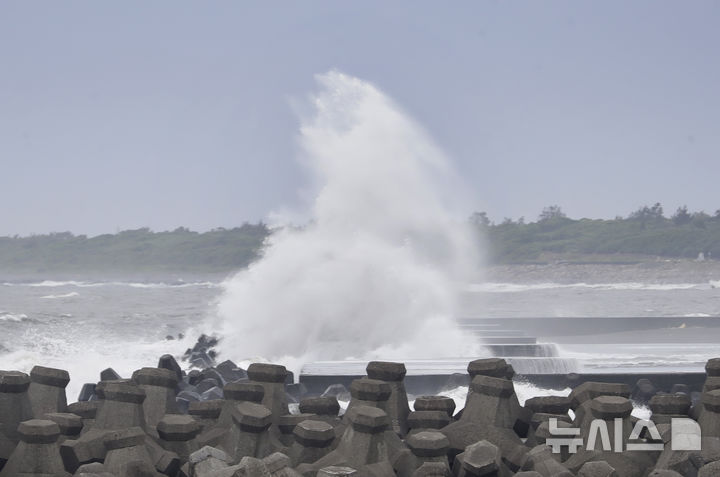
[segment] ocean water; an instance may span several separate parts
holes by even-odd
[[[159,356],[168,353],[179,356],[194,342],[200,332],[212,333],[216,330],[207,328],[208,318],[216,313],[216,304],[225,287],[222,278],[166,276],[149,282],[114,279],[105,281],[96,279],[61,281],[42,278],[4,279],[0,283],[0,369],[16,369],[28,372],[35,364],[66,369],[70,372],[69,399],[74,399],[83,383],[97,381],[100,370],[111,367],[126,377],[141,366],[155,366]],[[538,317],[571,316],[580,319],[607,316],[622,316],[629,320],[650,316],[702,318],[711,324],[720,319],[720,290],[703,275],[693,283],[691,275],[678,282],[643,276],[644,281],[631,280],[626,272],[614,284],[604,269],[596,268],[596,282],[563,283],[562,274],[548,269],[543,281],[523,282],[517,276],[529,276],[518,266],[513,281],[491,281],[469,285],[464,305],[466,314],[489,317]],[[692,325],[670,327],[665,334],[639,335],[627,340],[627,333],[608,334],[609,338],[592,336],[593,343],[573,343],[574,338],[543,336],[539,340],[558,342],[561,355],[582,359],[586,366],[613,369],[643,369],[684,362],[690,370],[701,370],[705,359],[720,355],[720,340],[716,328]],[[237,361],[263,359],[237,350],[234,356],[224,356]],[[597,344],[603,341],[616,341],[611,351]],[[236,317],[251,324],[253,316]],[[348,340],[358,341],[358,337],[346,336]]]

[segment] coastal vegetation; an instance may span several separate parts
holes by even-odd
[[[695,259],[699,257],[710,260],[720,258],[720,210],[712,215],[702,212],[692,212],[683,206],[667,217],[660,204],[641,207],[627,216],[610,219],[568,218],[559,206],[545,207],[535,221],[505,219],[498,223],[491,221],[485,212],[471,214],[470,223],[479,234],[478,246],[483,248],[488,262],[497,264],[542,262],[551,257],[580,262],[620,262],[650,260],[658,258]],[[0,237],[0,271],[30,273],[88,271],[175,271],[226,272],[244,267],[261,255],[263,243],[272,232],[264,223],[246,224],[230,229],[219,228],[200,233],[181,227],[171,231],[155,232],[145,228],[89,237],[66,232],[27,236]]]
[[[635,260],[650,259],[658,257],[670,258],[705,259],[720,258],[720,210],[711,215],[701,212],[690,212],[684,205],[667,218],[660,203],[649,206],[644,206],[624,217],[619,216],[613,219],[572,219],[566,216],[559,206],[545,207],[535,222],[527,222],[522,218],[515,220],[507,218],[499,223],[492,223],[484,212],[477,212],[471,216],[470,221],[485,238],[490,263],[524,263],[536,261],[548,255],[575,257],[575,260],[591,261],[600,256],[606,262],[609,257],[616,256],[618,261],[625,261],[629,255]]]

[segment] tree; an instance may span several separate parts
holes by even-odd
[[[672,221],[677,225],[682,225],[690,223],[692,219],[692,215],[688,211],[687,206],[683,205],[677,209],[676,213],[672,217]]]
[[[486,212],[482,211],[480,212],[474,212],[470,217],[470,223],[477,226],[488,227],[491,223],[488,217]]]
[[[556,205],[552,205],[544,208],[539,216],[538,221],[543,222],[554,219],[558,219],[567,218],[566,213],[562,212],[561,207]]]
[[[642,221],[653,220],[657,220],[664,219],[663,213],[664,213],[662,205],[658,202],[651,207],[644,206],[631,213],[628,218],[632,220],[638,220]]]

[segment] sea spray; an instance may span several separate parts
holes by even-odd
[[[222,356],[239,360],[251,357],[262,357],[286,364],[297,371],[304,361],[322,359],[393,359],[474,356],[479,352],[476,342],[458,330],[454,322],[459,293],[464,285],[478,278],[478,243],[466,221],[451,207],[453,197],[463,195],[447,159],[426,133],[385,95],[368,82],[333,71],[317,77],[321,90],[311,98],[312,114],[301,117],[300,140],[302,164],[307,168],[316,191],[309,209],[310,220],[302,227],[280,227],[268,240],[261,259],[225,282],[211,326],[223,337],[219,347]]]

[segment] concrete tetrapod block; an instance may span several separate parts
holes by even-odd
[[[597,461],[593,462],[587,462],[580,468],[577,474],[577,477],[620,477],[613,467],[605,461]]]
[[[208,401],[201,401],[190,403],[188,410],[188,415],[192,416],[200,425],[202,431],[208,430],[216,425],[225,402],[224,400],[212,400]]]
[[[703,407],[703,411],[699,417],[698,421],[702,430],[702,435],[706,437],[720,437],[720,389],[709,391],[703,393],[701,399]]]
[[[301,413],[314,414],[320,416],[330,416],[337,417],[340,410],[339,402],[335,396],[318,396],[316,397],[308,397],[301,400],[299,404],[299,409]]]
[[[472,379],[478,375],[507,379],[511,379],[512,377],[509,366],[505,360],[501,358],[485,358],[472,361],[468,364],[467,371],[471,378]]]
[[[456,407],[455,401],[451,398],[446,396],[420,396],[415,399],[413,407],[415,411],[442,411],[447,413],[449,417],[453,417]]]
[[[94,427],[95,420],[100,402],[98,399],[93,401],[81,401],[74,403],[68,405],[68,412],[80,416],[82,419],[83,426],[80,434],[84,433]]]
[[[60,434],[59,426],[54,421],[35,419],[21,422],[17,429],[20,437],[20,441],[0,473],[0,477],[31,476],[43,476],[47,475],[70,476],[65,470],[59,451],[57,440]]]
[[[528,459],[526,465],[525,470],[533,470],[537,471],[543,475],[557,475],[565,472],[569,472],[568,469],[554,458],[550,447],[546,445],[542,444],[531,449],[528,454]]]
[[[601,395],[591,400],[588,406],[589,412],[586,420],[587,425],[580,430],[584,445],[564,463],[570,470],[576,472],[587,462],[594,461],[605,461],[613,467],[619,475],[631,477],[641,477],[653,467],[657,453],[642,451],[631,451],[626,449],[631,431],[634,427],[634,420],[631,416],[632,405],[628,398],[616,395]]]
[[[76,477],[116,477],[107,471],[102,463],[96,462],[95,463],[85,464],[79,467],[74,475]]]
[[[451,422],[451,419],[447,412],[440,410],[433,411],[414,411],[409,414],[408,419],[408,426],[410,430],[410,434],[427,430],[438,430],[443,428]]]
[[[296,469],[304,475],[310,475],[322,468],[330,466],[349,467],[358,470],[361,474],[365,472],[382,476],[394,477],[395,473],[389,459],[389,447],[385,434],[391,424],[388,415],[382,410],[375,407],[359,405],[349,410],[346,414],[349,423],[336,449],[312,464],[302,464]]]
[[[673,432],[671,424],[661,424],[656,427],[661,435],[664,446],[662,451],[656,461],[654,466],[654,470],[672,470],[684,475],[696,475],[699,469],[705,462],[701,451],[688,451],[674,450],[672,443]]]
[[[288,414],[280,417],[278,427],[280,433],[278,437],[282,445],[289,447],[295,442],[294,434],[295,427],[301,422],[308,419],[323,420],[313,414],[302,413],[300,414]]]
[[[586,419],[591,420],[589,408],[591,400],[600,396],[619,396],[629,398],[630,394],[630,387],[626,384],[620,383],[585,382],[573,389],[569,396],[571,403],[571,408],[575,414],[574,424],[578,427],[586,427]]]
[[[223,451],[214,447],[206,446],[191,454],[188,461],[189,465],[190,475],[197,477],[205,477],[215,472],[228,468],[232,462],[232,458]]]
[[[530,398],[525,401],[524,407],[529,409],[533,413],[541,413],[552,414],[567,415],[571,404],[570,398],[565,396],[540,396]]]
[[[188,415],[178,415],[168,414],[163,417],[157,425],[157,429],[159,436],[159,443],[163,449],[176,453],[182,461],[187,461],[190,454],[198,450],[198,444],[194,439],[199,433],[201,429],[200,424]]]
[[[232,416],[233,424],[229,431],[223,434],[218,443],[218,447],[226,452],[236,464],[244,456],[253,456],[259,458],[266,457],[277,450],[270,437],[268,430],[272,423],[272,414],[268,408],[260,404],[242,402],[236,404]]]
[[[411,477],[415,472],[426,464],[434,464],[430,466],[425,466],[423,473],[428,472],[433,472],[438,470],[438,465],[441,466],[445,475],[450,475],[450,470],[447,457],[447,453],[449,442],[446,437],[442,433],[435,431],[424,431],[415,433],[407,438],[405,442],[411,452],[407,457],[403,459],[395,465],[399,477]]]
[[[284,366],[264,363],[252,363],[248,368],[247,373],[250,380],[261,384],[264,389],[264,394],[262,404],[272,412],[273,419],[273,423],[277,425],[277,420],[281,416],[289,413],[287,396],[285,390],[285,382],[288,372]]]
[[[217,423],[213,426],[205,427],[202,433],[198,438],[201,447],[205,445],[215,446],[219,443],[225,433],[233,427],[233,420],[232,416],[235,411],[235,406],[239,403],[247,402],[259,404],[262,403],[265,393],[265,388],[261,383],[246,381],[244,382],[227,383],[223,389],[224,398],[221,410],[217,419]]]
[[[330,466],[320,469],[317,474],[317,477],[352,477],[357,475],[357,470],[349,467],[335,466]]]
[[[109,430],[124,429],[130,427],[140,427],[145,429],[146,425],[144,414],[143,403],[146,397],[145,391],[133,382],[122,380],[120,381],[103,381],[98,384],[96,391],[104,401],[98,409],[96,416],[95,428]]]
[[[684,475],[674,471],[665,469],[660,469],[662,470],[654,470],[648,474],[648,477],[686,477]]]
[[[503,467],[501,460],[501,453],[499,448],[486,440],[482,440],[466,447],[465,451],[455,457],[455,461],[453,465],[453,472],[456,477],[481,477],[502,475]]]
[[[462,412],[461,421],[468,421],[488,424],[502,428],[513,429],[519,417],[518,413],[519,405],[514,405],[517,401],[512,381],[502,378],[497,378],[484,375],[476,375],[473,379],[466,400],[466,404]]]
[[[272,477],[300,477],[300,474],[291,467],[291,460],[287,455],[280,452],[276,452],[272,454],[262,459],[262,460]]]
[[[156,436],[155,428],[160,420],[167,414],[179,414],[179,410],[176,402],[176,391],[178,380],[175,371],[162,368],[143,368],[134,372],[131,379],[144,391],[146,396],[142,404],[144,416],[146,423],[146,431]]]
[[[64,370],[39,366],[34,366],[30,373],[30,383],[28,392],[33,412],[34,418],[40,418],[47,413],[62,413],[67,411],[67,402],[65,389],[70,380],[69,373]]]
[[[687,418],[691,405],[691,401],[689,396],[684,394],[656,394],[649,400],[649,406],[652,412],[652,420],[656,425],[661,424],[669,424],[673,418]]]
[[[704,465],[700,468],[698,472],[697,477],[716,477],[720,475],[720,461],[715,461]]]
[[[502,428],[491,425],[468,420],[459,420],[451,423],[441,430],[448,438],[450,443],[448,454],[451,459],[465,450],[466,447],[479,441],[486,440],[500,448],[504,464],[513,472],[520,470],[524,464],[529,450],[523,443],[517,434],[512,429]]]
[[[296,425],[294,429],[294,442],[289,451],[289,455],[293,468],[301,464],[311,464],[328,454],[331,450],[331,446],[335,437],[335,433],[333,427],[325,422],[314,420],[303,420]]]
[[[114,473],[117,477],[135,477],[139,474],[142,475],[153,476],[157,475],[156,469],[145,445],[146,433],[139,427],[132,427],[125,429],[106,432],[104,443],[107,450],[104,462],[104,466],[108,472]]]
[[[403,437],[408,432],[407,417],[410,412],[407,395],[403,381],[406,374],[406,369],[404,363],[377,361],[372,361],[367,364],[366,370],[368,378],[386,382],[390,386],[391,394],[387,401],[386,410],[391,420],[391,425],[394,431]]]
[[[348,405],[345,416],[343,418],[343,422],[348,423],[347,412],[356,406],[366,406],[375,407],[387,413],[387,406],[392,390],[389,384],[383,381],[366,378],[355,379],[351,384],[350,389],[351,399]]]
[[[129,380],[120,380],[116,381],[104,381],[99,383],[96,389],[102,403],[97,408],[95,421],[90,428],[82,432],[78,439],[68,439],[63,442],[60,449],[61,455],[67,469],[73,471],[82,464],[100,461],[105,458],[106,450],[104,443],[108,431],[121,430],[133,427],[145,429],[145,422],[142,404],[145,398],[145,391]]]
[[[58,441],[59,444],[68,439],[75,439],[79,437],[83,427],[83,421],[81,417],[75,414],[69,413],[48,413],[43,416],[43,419],[51,420],[59,426],[60,432],[60,437]]]
[[[543,424],[547,424],[551,419],[555,419],[559,422],[563,422],[568,424],[569,428],[571,424],[571,420],[568,414],[552,414],[536,412],[532,415],[530,422],[530,427],[526,441],[526,445],[533,447],[539,444],[544,444],[547,438],[551,437],[548,425],[543,426]]]
[[[27,392],[30,384],[30,379],[27,374],[16,371],[0,371],[0,466],[9,458],[20,439],[18,429],[19,423],[33,418],[31,403]]]

